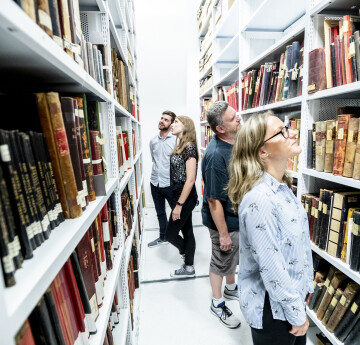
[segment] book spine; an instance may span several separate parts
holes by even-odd
[[[348,127],[350,116],[348,115],[338,115],[337,137],[335,143],[334,161],[333,174],[337,176],[342,176],[344,167],[345,157],[346,144],[348,132]]]
[[[354,211],[354,216],[353,225],[351,231],[351,242],[350,263],[350,268],[355,271],[359,271],[360,269],[360,212],[358,211]]]
[[[334,310],[341,297],[343,296],[343,292],[342,289],[338,288],[335,293],[328,307],[322,320],[322,324],[325,326],[326,325]]]
[[[326,133],[326,121],[322,121],[320,122],[316,122],[316,156],[315,169],[318,171],[324,171],[325,157],[325,153]]]
[[[326,121],[326,134],[325,153],[325,157],[324,172],[328,172],[328,173],[332,172],[333,168],[334,160],[334,148],[335,144],[336,128],[336,121],[334,120],[330,120]]]
[[[49,7],[48,0],[36,0],[37,18],[37,24],[51,37],[53,36],[52,29],[52,24],[51,20]]]
[[[353,175],[355,157],[358,138],[359,119],[357,118],[351,118],[349,121],[348,133],[345,154],[343,176],[348,177],[352,177]]]
[[[28,318],[18,332],[15,337],[15,341],[16,345],[35,345],[35,343],[34,339],[30,325]]]

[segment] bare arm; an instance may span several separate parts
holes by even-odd
[[[227,223],[226,225],[225,219],[224,210],[222,205],[220,201],[216,199],[212,198],[208,198],[207,200],[209,204],[209,207],[212,218],[219,232],[220,245],[220,249],[224,251],[231,249],[232,241],[228,232]]]

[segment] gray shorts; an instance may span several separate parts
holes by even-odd
[[[210,264],[210,272],[220,276],[227,276],[235,272],[236,267],[239,263],[239,231],[229,232],[232,242],[232,246],[230,250],[225,252],[220,249],[219,232],[215,230],[209,229],[211,239],[212,243],[212,254]]]

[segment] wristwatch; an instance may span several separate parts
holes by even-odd
[[[181,203],[177,201],[176,204],[180,206],[183,206],[184,204],[185,203]]]

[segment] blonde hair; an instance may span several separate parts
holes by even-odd
[[[240,204],[245,194],[251,190],[259,183],[266,168],[265,161],[261,158],[259,153],[265,139],[268,118],[274,115],[272,111],[252,115],[245,123],[238,132],[235,140],[229,165],[229,176],[228,195],[233,205],[234,210],[237,211]],[[285,171],[283,179],[290,188],[292,181],[291,176]]]
[[[183,131],[182,136],[178,144],[174,149],[175,150],[171,153],[174,154],[181,154],[184,149],[189,142],[193,143],[196,147],[197,149],[196,133],[194,123],[192,119],[190,117],[186,116],[177,116],[176,119],[180,121],[183,125],[184,127]]]

